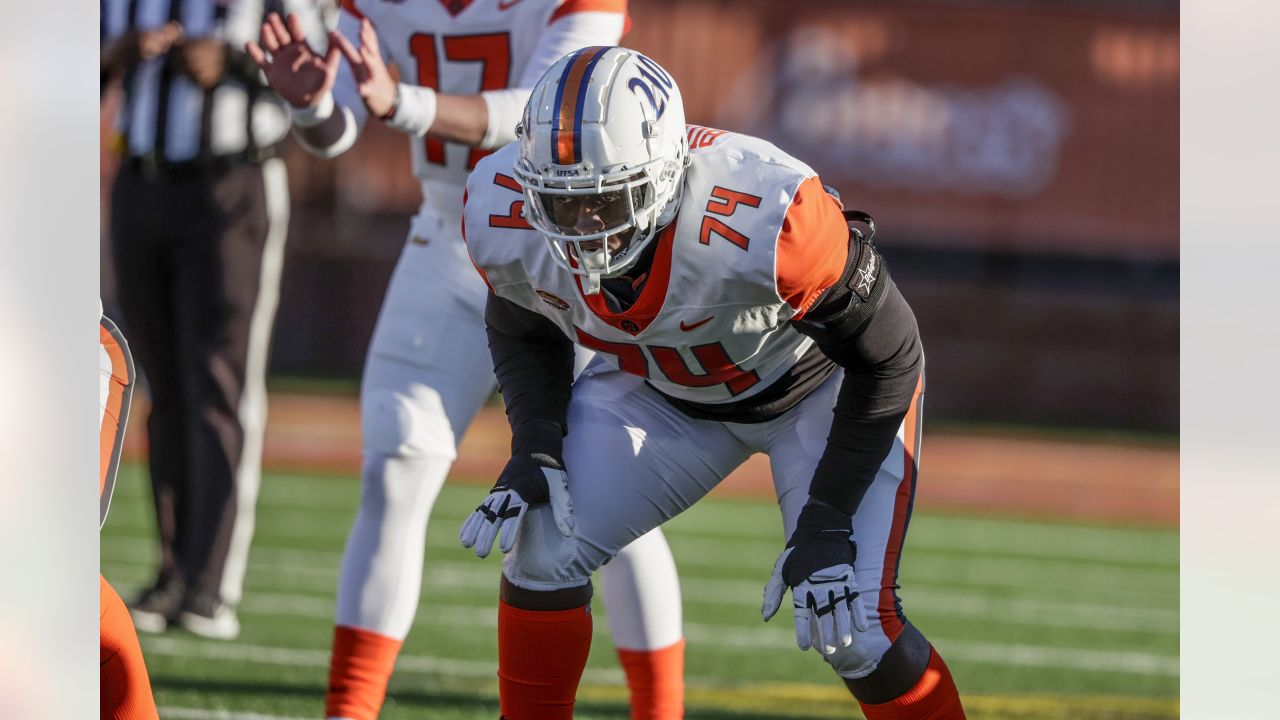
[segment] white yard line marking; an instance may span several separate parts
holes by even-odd
[[[1130,605],[1088,601],[1068,592],[1055,601],[1036,598],[1004,598],[981,592],[961,591],[942,583],[920,584],[909,584],[902,594],[909,610],[946,616],[988,619],[1010,623],[1124,632],[1178,633],[1179,609],[1148,604]],[[264,590],[285,589],[299,592],[287,594],[302,604],[316,596],[331,600],[337,580],[337,554],[261,548],[255,551],[250,563],[252,592],[247,610],[254,611],[253,597],[261,597]],[[749,581],[709,578],[682,572],[682,593],[686,602],[738,607],[758,605],[762,585]],[[435,588],[489,590],[496,584],[496,568],[468,559],[461,560],[431,560],[426,585]],[[117,572],[127,567],[150,566],[151,562],[126,559],[126,554],[107,551],[106,573],[114,579],[133,574]]]
[[[1056,647],[1009,643],[987,643],[964,640],[932,638],[946,656],[977,663],[1018,667],[1035,666],[1101,672],[1117,672],[1144,675],[1179,676],[1178,656],[1132,651]],[[684,623],[685,636],[694,644],[721,649],[789,649],[795,641],[790,627],[762,626],[751,630],[699,623]],[[184,643],[181,647],[196,647],[201,656],[211,659],[262,662],[267,664],[327,666],[329,651],[249,646],[218,643]],[[428,612],[419,614],[417,624],[492,630],[496,628],[496,609],[433,605]],[[414,668],[415,672],[478,676],[490,673],[492,663],[401,654],[397,668]],[[332,618],[331,603],[312,600],[308,603],[270,608],[271,600],[260,601],[264,614]],[[620,672],[592,670],[588,674],[593,682],[610,683],[606,676],[623,682]],[[148,641],[147,647],[173,648],[178,641],[171,638],[156,638]],[[704,678],[700,683],[715,685],[718,681]],[[246,657],[246,648],[252,648],[251,657]]]
[[[169,706],[158,707],[159,716],[164,720],[315,720],[311,718],[304,718],[247,712],[233,711],[222,709],[205,709]]]

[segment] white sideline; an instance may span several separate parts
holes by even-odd
[[[315,720],[311,718],[304,718],[247,712],[233,711],[222,709],[205,709],[169,706],[158,707],[159,716],[165,720]]]
[[[1053,591],[1058,598],[1073,598],[1094,593],[1106,596],[1108,607],[1121,603],[1128,606],[1176,612],[1177,572],[1154,571],[1155,577],[1170,584],[1167,589],[1144,589],[1141,582],[1135,585],[1135,576],[1143,573],[1122,568],[1092,570],[1088,575],[1094,582],[1082,583],[1079,574],[1068,583],[1053,569],[1025,560],[1013,560],[1014,567],[1002,566],[998,563],[969,563],[962,578],[951,578],[953,563],[926,556],[912,558],[913,576],[931,578],[927,583],[912,581],[910,590],[933,588],[950,593],[962,588],[1003,589]],[[289,549],[260,545],[254,548],[251,565],[271,568],[272,573],[282,572],[335,578],[342,554],[335,551]],[[103,547],[110,547],[104,557],[127,563],[151,560],[156,550],[153,538],[140,536],[114,536]],[[690,569],[699,565],[688,561],[688,548],[680,547],[675,552],[682,582],[736,582],[707,578]],[[437,568],[463,566],[455,557],[431,561]],[[444,546],[439,540],[429,541],[428,548],[456,549],[451,538]],[[463,561],[482,568],[468,557]],[[758,589],[749,592],[752,597],[758,596]]]
[[[1032,666],[1101,672],[1178,677],[1180,661],[1177,656],[1131,651],[1096,650],[1006,643],[987,643],[934,637],[933,642],[946,657],[986,664],[1021,667]],[[153,638],[145,642],[147,652],[178,655],[193,654],[209,659],[262,663],[274,665],[301,665],[328,667],[329,651],[214,643],[179,643],[171,638]],[[795,638],[789,627],[771,625],[745,631],[697,623],[685,623],[685,635],[694,644],[731,648],[791,650]],[[492,675],[496,670],[491,662],[447,659],[431,656],[401,655],[396,668],[418,672],[472,677]],[[488,609],[435,605],[429,614],[431,624],[486,628],[496,628],[496,613]],[[623,675],[617,671],[587,670],[587,681],[605,684],[623,684]],[[722,682],[707,678],[689,678],[691,685],[722,686]],[[306,614],[295,608],[293,616]],[[180,646],[188,650],[180,652],[174,649]]]
[[[1141,607],[1023,598],[1012,599],[912,584],[903,596],[910,610],[946,616],[997,620],[1001,622],[1117,632],[1150,632],[1176,635],[1179,631],[1179,611],[1175,608]],[[315,607],[314,602],[325,602],[325,617],[332,616],[332,595],[337,570],[297,565],[286,568],[253,560],[250,567],[268,574],[279,583],[267,584],[257,582],[244,611],[251,613],[278,614],[272,609],[283,606]],[[704,578],[687,574],[682,577],[682,591],[685,601],[735,607],[756,607],[761,588],[749,581]],[[455,561],[432,561],[430,583],[436,588],[487,589],[494,584],[493,573],[486,567],[465,568]],[[108,564],[117,571],[107,572],[113,581],[144,581],[146,573],[117,572],[124,567],[150,567],[150,563],[127,560],[108,555]],[[285,593],[276,595],[266,591],[273,589],[314,590],[314,594]],[[264,598],[281,598],[263,605],[260,601]]]

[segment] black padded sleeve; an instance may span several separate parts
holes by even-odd
[[[850,266],[845,278],[826,292],[803,319],[795,323],[798,330],[813,337],[825,354],[845,370],[826,447],[811,484],[810,497],[850,513],[854,513],[892,446],[896,433],[910,407],[923,371],[923,351],[914,314],[885,270],[873,246],[855,233],[851,239]],[[875,253],[875,275],[869,284],[867,273],[869,253]]]
[[[503,396],[512,433],[512,455],[544,453],[562,463],[562,442],[565,431],[567,409],[571,391],[574,358],[573,344],[553,322],[543,316],[490,293],[485,308],[486,331],[499,389]]]

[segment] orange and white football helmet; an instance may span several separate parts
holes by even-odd
[[[513,172],[526,193],[525,217],[545,238],[553,256],[571,273],[586,278],[585,293],[598,293],[601,279],[620,275],[635,263],[660,229],[672,222],[678,210],[688,154],[683,105],[679,89],[669,72],[641,53],[621,47],[585,47],[557,61],[534,86],[518,131],[521,152]]]

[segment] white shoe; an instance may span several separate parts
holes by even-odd
[[[129,612],[134,625],[137,631],[145,633],[162,633],[168,628],[168,621],[163,613],[156,612],[134,608],[130,608]]]
[[[171,582],[163,583],[158,581],[138,596],[133,602],[129,603],[128,608],[135,627],[138,631],[146,633],[163,633],[176,616],[183,601],[183,592],[180,584]]]
[[[191,608],[184,609],[178,616],[178,624],[189,632],[209,639],[226,640],[232,640],[239,636],[240,626],[236,612],[229,606],[219,603],[213,610],[211,614],[207,615]]]

